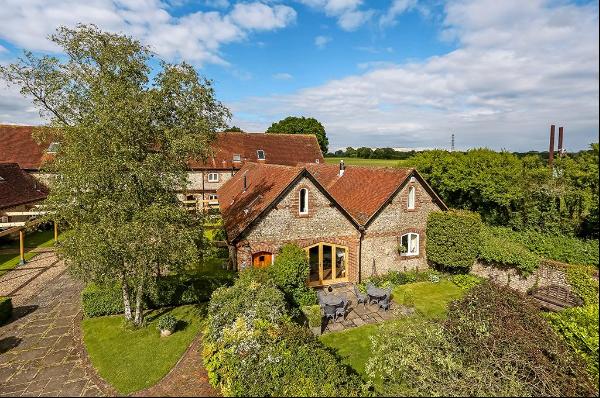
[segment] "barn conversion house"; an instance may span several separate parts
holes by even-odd
[[[217,191],[232,259],[239,270],[249,266],[264,267],[272,263],[279,249],[286,243],[295,243],[306,250],[310,265],[309,285],[319,286],[343,282],[356,282],[375,273],[384,273],[390,270],[407,270],[427,267],[426,256],[426,225],[428,213],[448,208],[415,169],[407,168],[393,168],[349,167],[317,163],[293,166],[247,163]]]

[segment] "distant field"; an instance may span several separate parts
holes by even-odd
[[[325,159],[326,163],[338,164],[342,158],[346,165],[372,166],[400,167],[406,166],[406,160],[382,159],[368,159],[354,158],[326,157]]]

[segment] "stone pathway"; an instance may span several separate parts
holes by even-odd
[[[339,297],[346,297],[349,301],[349,311],[344,319],[340,318],[336,321],[328,320],[323,329],[323,333],[332,332],[336,332],[368,324],[380,323],[388,320],[397,319],[412,313],[412,310],[399,305],[391,301],[389,310],[385,311],[376,304],[357,304],[357,300],[353,290],[353,285],[348,283],[343,285],[333,286],[330,293],[327,288],[322,288],[322,294],[329,295],[335,295]]]
[[[220,396],[219,392],[213,388],[208,381],[207,373],[202,362],[202,352],[201,336],[198,336],[194,341],[180,360],[170,372],[161,381],[151,388],[137,392],[132,396],[147,396],[160,397],[183,396],[190,397],[194,396],[201,397],[213,397]]]
[[[114,395],[114,391],[97,377],[88,360],[81,341],[80,322],[81,317],[80,300],[81,284],[75,281],[65,272],[64,265],[51,254],[46,258],[38,258],[45,255],[40,254],[26,266],[9,272],[0,279],[0,294],[13,293],[15,309],[13,319],[10,323],[0,328],[0,396],[85,396]]]

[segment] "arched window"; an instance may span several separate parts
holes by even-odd
[[[401,236],[400,243],[400,249],[401,255],[406,256],[415,256],[419,255],[419,234],[415,233],[408,233]]]
[[[308,189],[304,188],[301,188],[299,192],[299,213],[302,214],[308,214]]]
[[[410,186],[412,187],[409,187],[408,196],[408,209],[414,209],[415,207],[415,191],[416,191],[414,186]]]

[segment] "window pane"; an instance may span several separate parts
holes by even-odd
[[[301,189],[300,192],[300,196],[299,201],[300,199],[299,209],[300,213],[306,213],[307,211],[307,190],[305,189]]]
[[[323,280],[328,280],[332,279],[333,275],[332,274],[332,268],[333,264],[332,261],[333,259],[332,252],[333,247],[329,245],[325,245],[321,246],[323,247]]]
[[[403,253],[407,253],[408,251],[408,234],[401,236],[401,241],[402,251]]]
[[[315,282],[319,281],[319,248],[320,247],[316,246],[309,249],[309,261],[310,269],[309,282]]]
[[[417,254],[418,252],[418,235],[416,234],[410,234],[409,251],[409,253],[413,254]]]
[[[408,206],[409,209],[413,209],[415,206],[415,189],[414,187],[410,187],[409,189]]]
[[[346,277],[345,261],[346,257],[346,249],[344,248],[336,247],[336,278],[342,278]]]

